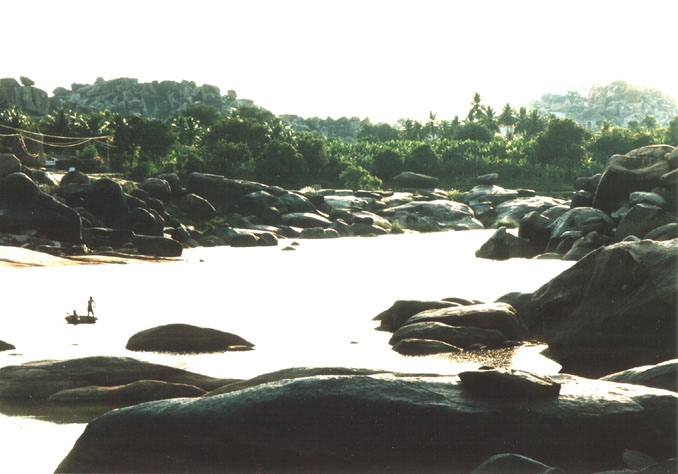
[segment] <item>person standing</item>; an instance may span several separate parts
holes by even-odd
[[[94,307],[96,306],[94,301],[92,297],[90,296],[88,301],[87,308],[87,315],[90,316],[94,316]]]

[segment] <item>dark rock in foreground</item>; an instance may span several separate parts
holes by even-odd
[[[563,370],[572,373],[602,375],[630,368],[676,358],[678,340],[677,329],[678,299],[678,240],[660,242],[650,241],[624,242],[595,250],[533,293],[534,324],[543,323],[543,329],[552,357],[563,366]]]
[[[403,355],[414,356],[419,356],[448,353],[457,353],[462,352],[462,349],[447,343],[439,341],[426,339],[417,339],[409,338],[407,339],[402,339],[394,345],[393,350]]]
[[[380,327],[377,329],[393,332],[400,328],[411,316],[420,312],[427,310],[459,306],[457,302],[445,301],[406,300],[397,300],[391,307],[377,315],[372,319],[380,321]]]
[[[61,463],[56,472],[441,472],[468,472],[495,453],[517,452],[570,472],[596,472],[617,464],[625,449],[634,449],[663,460],[675,454],[678,393],[559,375],[555,380],[563,385],[559,397],[545,400],[490,400],[468,393],[454,377],[401,377],[381,376],[312,377],[277,382],[208,398],[157,401],[109,412],[90,423],[67,457]]]
[[[60,361],[39,361],[0,368],[0,398],[45,399],[62,390],[85,387],[95,385],[108,387],[128,384],[140,380],[157,380],[166,382],[193,385],[205,390],[213,390],[220,386],[234,382],[234,380],[214,378],[166,366],[141,361],[124,357],[109,357],[100,356]]]
[[[517,474],[564,474],[560,469],[548,466],[538,461],[518,454],[508,453],[503,453],[491,457],[473,470],[470,474],[508,474],[512,473]]]
[[[561,388],[560,384],[547,377],[523,371],[510,369],[490,369],[492,370],[469,371],[460,373],[459,377],[463,387],[478,396],[497,399],[533,399],[558,397]]]
[[[202,396],[206,391],[193,385],[171,383],[155,380],[140,380],[128,384],[116,386],[90,386],[64,390],[57,392],[47,399],[52,402],[67,403],[90,403],[94,402],[103,403],[138,403],[165,399]]]
[[[673,359],[656,365],[636,367],[602,377],[601,380],[623,383],[628,383],[669,390],[678,392],[678,359]]]
[[[230,350],[250,350],[255,345],[239,336],[210,328],[205,328],[184,324],[169,324],[141,331],[130,337],[126,346],[127,350],[138,351],[171,352],[176,353],[199,353],[218,352]]]

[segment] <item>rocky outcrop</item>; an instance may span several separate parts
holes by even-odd
[[[628,383],[669,390],[678,392],[678,359],[673,359],[654,365],[636,367],[602,377],[601,380],[623,383]]]
[[[9,108],[13,106],[17,106],[25,113],[38,116],[48,114],[50,103],[47,92],[35,87],[33,81],[27,78],[22,78],[22,84],[11,78],[4,78],[0,80],[0,109]]]
[[[72,209],[51,196],[41,191],[35,183],[24,173],[14,172],[0,179],[0,232],[19,234],[28,230],[36,230],[40,236],[50,239],[76,244],[82,243],[82,226],[80,216]]]
[[[392,178],[394,183],[401,187],[408,188],[434,188],[438,182],[438,178],[422,174],[415,173],[410,171],[405,171]]]
[[[484,370],[460,372],[459,376],[463,388],[480,397],[496,399],[542,399],[557,398],[561,389],[561,384],[546,376],[541,376],[533,373],[511,369],[488,369]]]
[[[91,386],[62,390],[50,396],[47,401],[61,403],[97,403],[114,404],[123,406],[150,401],[177,398],[189,398],[203,396],[207,391],[191,385],[153,380],[139,380],[128,384],[115,386]]]
[[[220,331],[215,329],[198,327],[186,324],[168,324],[138,332],[129,339],[126,346],[127,350],[138,351],[169,352],[174,353],[200,353],[219,352],[231,350],[249,350],[255,346],[241,337],[227,332]]]
[[[0,399],[45,399],[63,390],[93,386],[110,387],[124,385],[141,380],[154,380],[195,386],[208,391],[236,381],[227,379],[218,379],[166,366],[141,361],[125,357],[110,357],[98,356],[58,361],[39,361],[0,368]]]
[[[145,116],[165,119],[191,105],[201,104],[215,107],[221,114],[228,114],[233,108],[243,105],[253,105],[252,100],[238,99],[235,91],[228,91],[227,95],[222,95],[218,87],[206,84],[198,87],[194,81],[157,81],[142,83],[133,78],[121,78],[110,80],[99,78],[92,84],[72,84],[70,90],[62,87],[56,88],[51,99],[51,108],[65,107],[79,112],[89,113],[107,109],[125,115],[139,114]]]
[[[475,217],[472,209],[465,204],[453,201],[436,199],[431,201],[415,201],[390,208],[381,212],[381,216],[387,216],[399,221],[416,225],[430,225],[442,229],[454,230],[475,229],[480,229],[484,227]]]
[[[17,348],[13,345],[8,343],[1,340],[0,341],[0,351],[13,350]]]
[[[471,326],[451,326],[447,324],[436,322],[418,322],[410,324],[404,325],[394,333],[389,342],[392,346],[404,339],[420,339],[440,341],[463,349],[467,349],[474,346],[478,347],[482,346],[496,348],[508,340],[500,331],[493,329],[484,329]]]
[[[656,89],[645,88],[629,84],[624,81],[615,81],[606,85],[594,85],[589,91],[587,97],[583,97],[575,92],[571,92],[566,95],[550,94],[545,95],[531,105],[546,114],[554,114],[558,117],[568,117],[589,128],[593,128],[602,121],[607,120],[618,126],[627,127],[631,121],[641,122],[646,115],[654,115],[660,125],[665,125],[678,114],[678,101]]]
[[[208,398],[165,400],[109,412],[91,422],[56,471],[61,472],[294,472],[468,472],[495,453],[517,452],[570,472],[597,472],[618,464],[625,449],[634,449],[663,460],[675,456],[678,396],[673,392],[562,375],[551,377],[561,385],[559,397],[532,400],[528,398],[488,400],[464,388],[456,377],[408,377],[385,374],[369,376],[328,376],[300,378],[265,384]]]
[[[572,267],[562,273],[532,294],[534,316],[541,322],[551,356],[563,366],[563,370],[573,373],[601,375],[638,366],[676,358],[677,337],[676,316],[678,312],[678,240],[659,242],[646,240],[637,242],[624,242],[600,248],[590,253]]]
[[[532,246],[530,241],[521,237],[513,235],[507,231],[506,227],[500,227],[475,253],[475,257],[496,260],[505,260],[511,258],[530,258],[535,256],[539,251]]]

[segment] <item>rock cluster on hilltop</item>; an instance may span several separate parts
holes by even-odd
[[[538,109],[544,113],[572,119],[585,126],[592,127],[606,119],[616,125],[627,127],[631,121],[641,122],[646,115],[654,115],[660,125],[665,125],[678,114],[678,101],[656,89],[645,88],[629,84],[624,81],[615,81],[607,85],[594,85],[586,98],[572,92],[565,95],[553,94],[545,94],[537,101],[533,103],[532,107]]]
[[[252,101],[245,99],[238,99],[234,90],[223,96],[217,86],[205,84],[198,87],[194,81],[155,81],[141,84],[136,78],[120,78],[111,80],[97,79],[94,84],[72,84],[70,90],[62,87],[55,88],[51,101],[51,108],[63,107],[86,113],[107,109],[124,115],[137,114],[150,117],[165,118],[190,105],[201,104],[213,106],[221,113],[228,113],[232,108],[244,105],[253,105]]]
[[[34,87],[34,83],[31,79],[24,77],[20,77],[21,84],[12,78],[6,78],[0,79],[0,109],[7,108],[15,105],[25,112],[31,115],[44,115],[48,113],[50,105],[50,101],[47,93],[40,89]]]

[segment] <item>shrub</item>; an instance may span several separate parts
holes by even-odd
[[[440,160],[438,156],[431,148],[428,144],[422,144],[413,149],[407,157],[405,163],[407,170],[433,176],[437,175],[440,171]]]
[[[381,187],[382,183],[380,179],[370,174],[367,170],[360,166],[355,164],[351,164],[339,174],[339,178],[343,185],[353,190],[364,189],[378,189]]]
[[[390,180],[401,172],[403,171],[404,160],[402,155],[398,152],[392,149],[385,149],[376,153],[373,158],[373,170],[375,175],[384,181]]]

